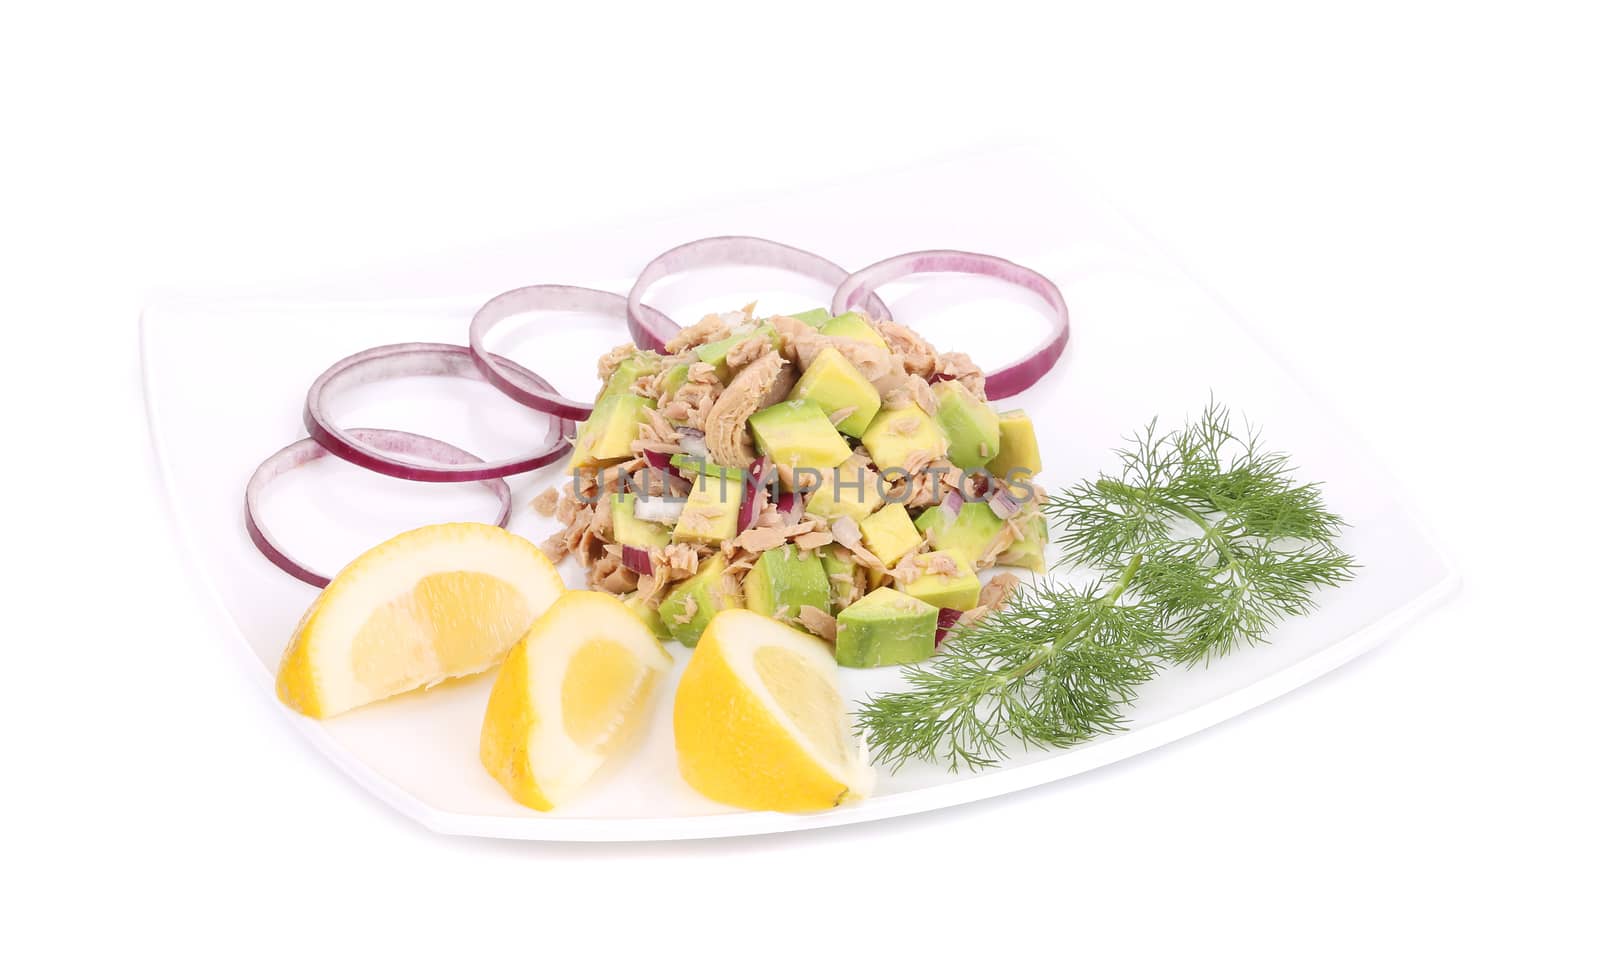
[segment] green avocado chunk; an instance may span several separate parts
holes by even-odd
[[[922,538],[902,503],[887,504],[875,513],[859,521],[864,546],[886,567],[893,567],[900,558],[915,549],[921,542]]]
[[[623,599],[624,605],[637,616],[655,636],[658,640],[669,641],[674,639],[663,622],[657,609],[652,608],[644,602],[638,593],[634,592]]]
[[[845,462],[834,468],[820,471],[821,477],[805,503],[805,512],[829,520],[847,516],[860,524],[883,503],[879,475],[864,465],[860,458],[848,458]]]
[[[829,346],[817,354],[790,392],[789,399],[813,399],[831,419],[843,411],[843,416],[835,426],[840,433],[859,437],[871,422],[881,406],[881,398],[877,390],[838,349]]]
[[[998,416],[990,406],[957,380],[947,380],[934,385],[932,391],[937,404],[936,419],[949,440],[948,458],[956,466],[965,470],[973,470],[986,466],[1000,451],[1000,426]]]
[[[698,484],[702,475],[707,483],[713,483],[720,479],[724,479],[731,484],[736,483],[743,484],[746,475],[745,471],[737,467],[720,465],[708,459],[685,453],[679,453],[671,456],[668,462]]]
[[[618,365],[598,396],[596,402],[606,397],[619,394],[627,395],[632,393],[632,388],[636,381],[642,377],[655,374],[661,369],[662,358],[653,352],[647,351],[639,351],[621,361]]]
[[[801,551],[791,543],[766,552],[759,556],[743,583],[746,608],[769,618],[780,615],[786,622],[795,622],[801,606],[812,606],[824,612],[831,611],[829,583],[822,559],[815,552]]]
[[[851,311],[836,316],[822,323],[817,330],[824,335],[841,337],[867,343],[882,349],[888,350],[886,342],[861,314]]]
[[[999,453],[989,464],[988,469],[996,479],[1005,480],[1015,471],[1019,480],[1040,472],[1042,467],[1034,426],[1027,414],[1021,410],[1012,410],[998,413]]]
[[[996,562],[1002,565],[1015,566],[1041,573],[1046,569],[1044,554],[1047,537],[1047,528],[1046,519],[1040,512],[1025,516],[1021,523],[1024,535],[998,556]]]
[[[956,554],[970,566],[975,566],[987,551],[1004,524],[985,501],[964,502],[953,522],[941,506],[929,507],[916,519],[915,526],[923,534],[932,548]]]
[[[881,472],[893,468],[905,469],[915,453],[923,452],[929,460],[945,456],[948,444],[943,432],[931,417],[918,406],[899,409],[881,409],[861,436],[861,441]]]
[[[660,382],[659,394],[662,399],[670,398],[687,380],[688,372],[691,364],[686,361],[677,363],[667,369]]]
[[[704,475],[692,486],[673,532],[672,539],[677,542],[693,542],[720,543],[738,535],[738,516],[744,493],[743,481],[726,480],[714,475]]]
[[[841,611],[837,616],[836,661],[843,667],[873,667],[922,661],[934,653],[938,613],[937,607],[889,587],[880,587]]]
[[[850,448],[815,401],[803,399],[785,401],[757,411],[747,420],[761,453],[769,456],[775,465],[809,469],[821,472],[830,470],[850,456]]]
[[[849,552],[838,545],[830,544],[821,548],[818,552],[824,570],[827,575],[833,611],[841,610],[848,605],[847,600],[853,589],[855,570],[855,564]]]
[[[769,323],[763,322],[753,329],[704,344],[694,349],[696,357],[702,362],[712,365],[716,370],[717,377],[725,384],[731,380],[731,372],[727,363],[727,356],[732,349],[742,343],[759,336],[766,336],[776,349],[780,342],[775,328]]]
[[[694,646],[712,617],[723,609],[736,608],[741,605],[737,590],[729,592],[724,581],[726,561],[719,553],[700,565],[696,574],[676,587],[659,605],[659,617],[670,635],[686,646]]]
[[[830,319],[831,315],[826,308],[815,308],[813,309],[787,315],[792,319],[800,321],[814,328],[818,328]]]
[[[607,396],[597,402],[589,418],[578,429],[571,461],[573,467],[599,466],[632,456],[631,443],[637,438],[639,427],[646,417],[644,411],[655,404],[646,398],[629,393],[619,393]]]
[[[634,510],[636,495],[632,493],[613,494],[612,511],[612,521],[616,543],[646,549],[665,546],[671,542],[672,529],[661,523],[637,519]]]
[[[981,584],[972,567],[960,556],[949,551],[935,551],[916,556],[914,560],[919,570],[926,571],[940,563],[943,557],[952,561],[956,570],[955,574],[925,572],[899,587],[906,593],[936,607],[967,611],[977,605]]]

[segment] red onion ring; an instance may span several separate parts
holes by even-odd
[[[994,400],[1015,396],[1038,382],[1060,359],[1069,337],[1068,308],[1057,286],[1039,273],[1010,261],[989,255],[953,250],[928,250],[903,254],[880,261],[854,273],[841,282],[834,295],[830,310],[836,314],[852,308],[865,295],[886,283],[919,273],[935,272],[971,274],[995,278],[1031,291],[1046,301],[1050,308],[1054,330],[1050,339],[1020,360],[986,375],[987,399]]]
[[[319,376],[308,391],[303,420],[310,436],[339,458],[382,474],[402,479],[432,482],[457,482],[498,478],[534,470],[561,458],[571,446],[563,433],[563,421],[552,416],[544,447],[532,454],[488,464],[474,457],[473,461],[426,465],[391,456],[384,450],[362,442],[355,434],[333,425],[325,410],[325,395],[330,391],[398,377],[428,375],[483,379],[465,346],[431,343],[398,343],[371,348],[341,359]],[[494,364],[532,382],[550,386],[541,377],[500,356],[489,355]]]
[[[844,283],[850,274],[844,268],[814,253],[766,239],[752,236],[718,236],[692,241],[670,249],[649,262],[640,272],[627,297],[627,315],[629,332],[636,345],[643,349],[662,351],[666,343],[682,328],[659,311],[653,310],[643,303],[643,296],[652,286],[669,275],[683,271],[720,266],[737,265],[778,268],[832,285]],[[887,306],[873,294],[870,302],[879,315],[886,318],[890,316]]]
[[[513,365],[508,366],[490,361],[495,356],[487,351],[484,341],[490,330],[509,317],[533,311],[583,312],[626,320],[632,333],[634,309],[627,298],[612,292],[576,286],[548,284],[522,287],[499,294],[480,307],[470,324],[468,338],[472,359],[485,379],[510,397],[538,411],[574,421],[587,420],[593,409],[592,403],[566,397],[541,378]],[[654,309],[640,305],[639,312],[656,324],[672,324],[671,320]]]
[[[290,575],[317,588],[327,587],[330,579],[293,559],[260,523],[258,519],[260,497],[268,485],[284,473],[329,455],[330,451],[311,438],[303,438],[279,450],[260,464],[249,479],[245,491],[245,525],[251,540],[268,560]],[[347,433],[367,447],[429,458],[439,463],[454,464],[483,463],[480,458],[440,440],[403,431],[368,428],[352,428]],[[489,478],[478,481],[497,494],[501,508],[494,525],[505,527],[511,514],[512,502],[509,485],[501,478]]]

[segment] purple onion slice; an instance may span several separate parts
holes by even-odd
[[[593,410],[593,403],[567,397],[557,391],[546,381],[513,364],[496,362],[485,346],[485,339],[490,330],[509,317],[533,311],[552,311],[591,313],[627,321],[631,331],[633,310],[628,299],[613,292],[575,286],[550,284],[522,287],[499,294],[479,308],[469,327],[469,348],[474,362],[486,380],[517,401],[538,411],[574,421],[585,421]],[[653,308],[641,306],[638,311],[658,325],[672,322]]]
[[[527,472],[552,463],[566,454],[572,445],[564,435],[563,422],[555,416],[547,415],[549,426],[544,445],[534,453],[488,464],[475,457],[422,463],[396,455],[394,451],[363,441],[357,432],[334,426],[327,412],[327,400],[338,391],[363,384],[407,376],[449,376],[484,379],[466,346],[432,343],[401,343],[373,347],[340,360],[319,376],[308,391],[303,418],[310,437],[340,458],[379,473],[403,479],[431,482],[458,482],[491,479]],[[488,355],[494,366],[510,375],[548,387],[543,378],[500,356]]]
[[[1035,271],[998,257],[956,250],[928,250],[903,254],[880,261],[850,275],[838,286],[830,308],[836,314],[853,308],[884,284],[918,273],[961,273],[992,277],[1031,291],[1048,303],[1053,329],[1051,337],[1020,360],[986,374],[987,399],[994,400],[1015,396],[1038,382],[1060,359],[1069,338],[1068,309],[1058,287],[1051,281]],[[868,313],[877,310],[868,299]]]
[[[331,579],[294,560],[259,521],[259,501],[266,488],[282,474],[328,455],[330,451],[311,438],[303,438],[279,450],[258,466],[248,481],[245,492],[245,526],[252,542],[269,561],[292,576],[317,588],[326,587]],[[402,431],[368,428],[352,428],[345,432],[359,442],[373,449],[425,458],[443,464],[482,464],[480,458],[440,440]],[[500,511],[494,523],[503,528],[508,522],[512,507],[511,489],[502,478],[486,478],[478,481],[498,496]]]
[[[950,630],[954,628],[962,615],[962,611],[951,608],[939,608],[937,619],[935,637],[935,646],[940,645]]]
[[[642,576],[649,576],[653,571],[653,562],[648,549],[630,545],[623,545],[621,555],[622,566]]]
[[[844,282],[850,274],[844,268],[814,253],[766,239],[750,236],[716,236],[689,242],[666,251],[648,263],[639,274],[627,298],[628,330],[639,348],[660,351],[681,328],[677,324],[643,303],[643,297],[652,286],[671,274],[690,270],[723,266],[750,266],[778,268],[834,286]],[[889,318],[888,307],[873,294],[868,301],[880,317]]]

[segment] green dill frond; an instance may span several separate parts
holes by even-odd
[[[1335,543],[1345,523],[1325,505],[1320,485],[1296,482],[1288,456],[1264,448],[1259,429],[1235,427],[1231,412],[1213,400],[1198,419],[1163,434],[1152,419],[1118,454],[1120,472],[1080,482],[1047,498],[1042,505],[1062,552],[1061,565],[1099,572],[1103,580],[1083,589],[1039,580],[1018,590],[1005,608],[952,632],[940,654],[905,671],[910,689],[871,697],[857,715],[878,761],[895,768],[914,758],[973,768],[994,764],[1015,747],[1067,747],[1122,728],[1123,711],[1163,662],[1192,666],[1266,640],[1275,625],[1313,609],[1316,591],[1350,580],[1357,566]]]

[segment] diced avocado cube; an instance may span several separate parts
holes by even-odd
[[[882,401],[877,390],[839,350],[829,346],[817,354],[790,392],[789,399],[811,399],[818,403],[831,420],[840,412],[846,412],[845,416],[835,426],[840,433],[859,437],[879,410]]]
[[[737,467],[720,465],[708,459],[684,453],[673,454],[669,460],[672,466],[677,468],[688,477],[697,482],[713,482],[722,479],[730,483],[743,483],[746,477],[745,471]]]
[[[698,359],[715,367],[717,376],[724,384],[731,380],[731,372],[727,363],[727,357],[734,347],[756,337],[766,336],[775,347],[779,346],[779,339],[775,329],[770,323],[762,323],[752,330],[733,334],[725,338],[696,347],[694,351]]]
[[[931,656],[935,648],[938,608],[887,586],[873,591],[841,611],[837,616],[836,661],[843,667],[873,667],[921,661]]]
[[[904,469],[914,453],[920,451],[925,452],[931,458],[944,457],[948,445],[945,436],[933,419],[918,406],[904,408],[880,410],[861,436],[861,440],[880,471],[893,467]]]
[[[800,321],[814,328],[818,328],[832,317],[830,313],[826,308],[816,308],[814,309],[787,315],[792,319]]]
[[[704,476],[691,488],[671,537],[675,542],[695,542],[718,543],[732,538],[738,534],[738,516],[745,488],[742,482],[728,481],[712,476]]]
[[[667,629],[661,618],[658,610],[643,602],[639,594],[635,592],[624,598],[624,605],[636,615],[659,640],[666,641],[673,639],[672,635]]]
[[[715,554],[700,565],[695,575],[674,588],[659,605],[659,616],[671,636],[686,646],[694,646],[706,626],[714,615],[724,609],[735,608],[741,605],[737,590],[730,591],[725,581],[726,559],[719,554]]]
[[[824,335],[841,337],[859,341],[887,350],[887,344],[865,318],[858,313],[851,311],[831,318],[820,325],[818,329]]]
[[[608,396],[596,403],[590,417],[578,430],[571,462],[573,467],[597,466],[632,457],[631,444],[637,438],[640,424],[646,419],[645,410],[653,406],[652,400],[629,393]]]
[[[886,567],[891,567],[903,556],[919,545],[923,540],[902,503],[893,503],[887,505],[859,522],[864,546]]]
[[[1032,421],[1023,410],[1003,411],[998,414],[999,440],[999,452],[987,467],[994,477],[1004,480],[1016,470],[1018,479],[1025,479],[1024,474],[1030,476],[1039,472],[1042,468],[1037,439]]]
[[[634,383],[642,377],[654,374],[660,370],[662,359],[659,355],[649,351],[638,351],[620,362],[595,401],[616,394],[631,394]]]
[[[837,467],[821,471],[821,478],[817,488],[805,502],[805,512],[830,520],[848,516],[859,524],[883,503],[878,474],[867,467],[858,458],[850,459]]]
[[[749,418],[748,423],[758,446],[776,465],[824,471],[836,466],[850,456],[850,448],[815,401],[802,399],[785,401],[757,411]]]
[[[936,607],[967,611],[977,605],[981,583],[970,564],[957,554],[942,550],[919,555],[913,560],[919,569],[925,571],[942,564],[941,558],[948,558],[956,568],[956,574],[924,572],[899,588],[906,593]]]
[[[636,496],[632,493],[619,493],[613,495],[611,511],[615,542],[627,546],[632,546],[646,549],[665,546],[671,542],[672,529],[661,523],[637,519],[634,510]]]
[[[998,416],[987,402],[974,395],[964,384],[953,379],[934,384],[932,390],[937,404],[936,419],[949,441],[948,457],[954,465],[965,470],[975,470],[988,464],[999,452],[1000,433]]]
[[[675,364],[668,368],[661,380],[659,393],[662,398],[669,398],[686,382],[690,364],[686,361]]]
[[[947,551],[958,555],[970,566],[976,566],[1005,524],[985,501],[964,502],[953,522],[941,506],[926,509],[917,519],[916,524],[934,550]]]
[[[856,565],[850,553],[837,545],[830,544],[819,549],[818,554],[828,579],[832,609],[836,611],[844,608],[853,589],[854,572]]]
[[[802,606],[811,606],[825,612],[831,609],[829,582],[821,557],[814,552],[801,551],[791,543],[766,552],[759,556],[743,583],[745,607],[768,618],[781,615],[786,621],[793,621]]]
[[[1021,523],[1024,533],[1023,537],[1014,543],[997,557],[997,564],[1021,567],[1036,572],[1045,572],[1044,552],[1047,538],[1046,519],[1042,514],[1034,513],[1027,516]]]

